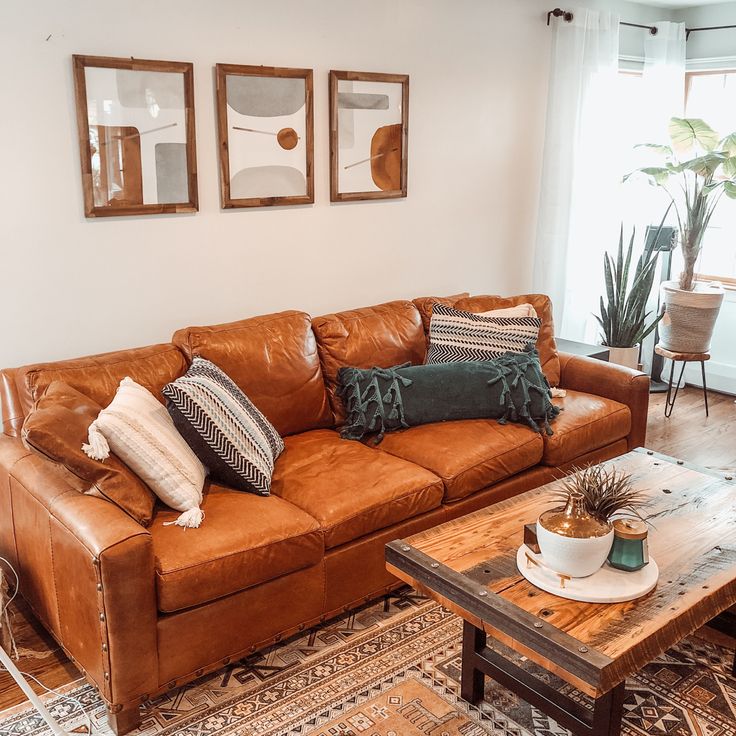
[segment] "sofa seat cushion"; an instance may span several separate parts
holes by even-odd
[[[563,409],[553,423],[554,435],[544,437],[544,447],[543,464],[550,466],[559,466],[584,454],[598,449],[627,436],[631,428],[631,413],[626,405],[600,396],[567,389],[565,398],[554,398],[553,403]]]
[[[285,438],[285,450],[276,462],[271,489],[272,493],[301,508],[319,521],[325,536],[325,548],[332,548],[413,517],[440,506],[443,495],[442,482],[437,476],[425,469],[380,450],[352,440],[341,439],[337,432],[330,430],[314,430]]]
[[[380,446],[382,450],[430,470],[442,479],[444,486],[444,502],[450,502],[460,499],[522,471],[539,463],[543,452],[543,437],[526,426],[511,424],[502,425],[492,419],[471,419],[422,425],[386,435]]]
[[[159,609],[164,612],[172,612],[208,602],[284,575],[319,563],[324,553],[323,536],[318,523],[305,512],[280,498],[255,496],[212,483],[206,490],[201,508],[205,513],[205,520],[197,530],[163,525],[175,520],[179,513],[162,507],[156,509],[150,531],[153,541]]]

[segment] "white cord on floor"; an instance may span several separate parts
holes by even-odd
[[[83,705],[80,700],[71,696],[59,692],[44,685],[38,678],[31,674],[23,671],[20,672],[23,676],[32,680],[45,691],[55,695],[63,699],[74,703],[82,712],[87,722],[88,732],[93,735],[94,732],[92,722]],[[11,732],[1,729],[0,730],[0,734],[7,733]],[[7,671],[7,669],[0,664],[0,670]],[[84,681],[81,677],[79,681]]]
[[[46,686],[36,677],[29,673],[17,670],[21,675],[32,680],[45,691],[55,695],[63,699],[74,703],[81,711],[87,722],[88,730],[89,734],[93,734],[94,730],[91,719],[88,714],[83,704],[76,698],[66,695]],[[11,602],[15,599],[19,592],[20,586],[20,579],[18,573],[10,562],[3,557],[0,557],[0,562],[4,563],[12,572],[15,578],[15,588],[12,595],[8,599],[3,606],[0,612],[0,629],[4,620],[6,620],[6,614]],[[0,664],[0,670],[8,672],[13,675],[6,667]],[[9,734],[10,732],[4,729],[0,729],[0,734]]]
[[[3,623],[6,619],[6,612],[12,602],[18,594],[20,584],[19,575],[12,565],[7,559],[0,557],[0,562],[4,562],[12,572],[15,578],[15,584],[13,593],[8,599],[0,612],[0,630],[2,627]]]

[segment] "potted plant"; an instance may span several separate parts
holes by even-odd
[[[640,173],[646,176],[651,184],[660,187],[667,192],[676,213],[684,266],[678,280],[665,282],[661,285],[665,314],[660,327],[660,342],[663,347],[674,352],[695,353],[708,352],[713,331],[725,292],[719,284],[707,284],[696,282],[694,278],[695,265],[701,250],[703,238],[711,218],[723,195],[736,200],[736,132],[722,138],[701,119],[671,119],[668,129],[671,145],[641,144],[663,157],[663,165],[642,168],[632,173]]]
[[[606,301],[600,296],[600,315],[595,315],[602,329],[602,344],[609,347],[609,362],[633,368],[638,368],[639,346],[644,338],[652,332],[662,317],[658,316],[649,320],[651,311],[647,311],[647,301],[651,292],[656,271],[656,265],[659,253],[653,249],[660,232],[645,249],[639,258],[630,284],[629,279],[635,233],[632,232],[625,258],[623,250],[623,226],[619,240],[617,257],[615,261],[608,252],[604,253],[604,269],[606,288]]]
[[[554,572],[574,578],[591,576],[603,565],[611,549],[614,537],[612,522],[616,518],[631,518],[642,519],[640,510],[648,504],[647,495],[633,488],[631,476],[603,465],[596,465],[577,471],[562,482],[562,487],[552,495],[557,506],[541,514],[536,525],[537,539],[544,561]]]

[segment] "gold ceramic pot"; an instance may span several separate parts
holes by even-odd
[[[548,510],[541,515],[537,522],[537,540],[545,563],[556,572],[571,577],[586,577],[596,572],[605,562],[612,545],[614,533],[611,525],[596,518],[587,512],[582,494],[578,493],[571,493],[564,508]]]

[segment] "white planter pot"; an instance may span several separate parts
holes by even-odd
[[[684,291],[678,288],[678,281],[668,281],[661,284],[661,297],[665,307],[665,314],[659,325],[659,340],[662,347],[672,352],[685,353],[709,353],[712,335],[725,293],[721,285],[696,283],[694,291]]]
[[[563,536],[545,529],[538,521],[536,526],[537,534],[537,539],[544,562],[555,572],[575,578],[586,577],[598,571],[605,562],[612,546],[614,534],[613,529],[604,536],[585,538],[578,538]]]
[[[631,347],[609,347],[609,362],[634,369],[638,369],[639,346],[638,345]]]

